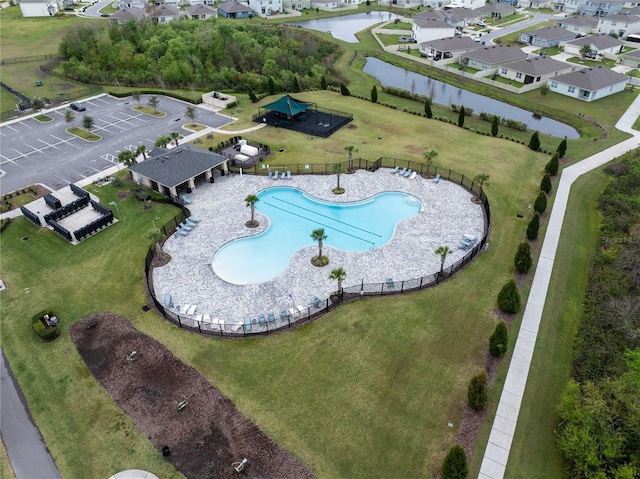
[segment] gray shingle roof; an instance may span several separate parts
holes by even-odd
[[[544,27],[531,31],[524,32],[534,36],[534,38],[538,38],[546,40],[559,40],[574,36],[576,34],[563,28],[557,27]]]
[[[567,63],[556,60],[547,56],[538,56],[527,59],[510,63],[506,67],[512,70],[534,76],[539,76],[572,68],[572,66],[567,64]]]
[[[455,28],[454,26],[442,20],[434,19],[426,19],[414,19],[414,23],[421,28]]]
[[[598,18],[593,16],[587,16],[579,15],[581,16],[564,18],[560,20],[556,20],[556,25],[586,26],[595,27],[598,22]],[[606,18],[610,18],[609,16]]]
[[[252,12],[253,10],[249,6],[239,3],[235,1],[229,1],[217,6],[218,10],[221,10],[227,13]]]
[[[600,66],[601,67],[588,68],[557,76],[553,80],[579,88],[584,90],[593,91],[620,83],[628,81],[628,79],[625,75]]]
[[[471,51],[464,54],[465,57],[489,64],[499,64],[526,58],[526,54],[517,46],[499,45],[490,46]]]
[[[488,4],[475,10],[484,13],[493,13],[497,14],[506,12],[511,11],[515,11],[515,6],[509,5],[502,3],[496,3],[494,4]]]
[[[458,36],[454,37],[450,37],[421,43],[421,44],[439,51],[448,51],[465,50],[482,48],[473,40],[467,36]]]
[[[632,23],[640,20],[638,16],[637,9],[636,12],[632,13],[629,11],[618,12],[614,14],[608,15],[605,17],[603,17],[603,20],[610,20],[626,22]]]
[[[198,176],[207,170],[215,167],[227,160],[224,156],[201,149],[192,145],[183,145],[170,150],[155,147],[150,153],[150,158],[128,168],[128,169],[167,187],[175,187],[185,182],[189,179]]]
[[[172,5],[160,5],[160,6],[153,8],[151,12],[151,17],[156,18],[163,16],[179,16],[180,12],[179,12],[178,8]]]
[[[207,5],[197,5],[190,6],[185,9],[189,15],[214,15],[217,11],[215,9]]]
[[[136,19],[140,19],[144,17],[144,10],[137,8],[125,8],[119,10],[111,15],[110,19],[121,20]]]
[[[588,45],[593,45],[596,50],[600,50],[618,46],[619,47],[625,43],[620,40],[615,38],[607,34],[598,34],[579,38],[565,42],[568,44],[579,46]]]

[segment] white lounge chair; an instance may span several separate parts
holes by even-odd
[[[195,312],[197,307],[196,305],[192,305],[187,312],[188,315],[193,315]]]
[[[414,170],[408,178],[408,179],[412,180],[416,178],[417,174],[416,170],[415,172]]]

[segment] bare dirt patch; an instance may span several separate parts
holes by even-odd
[[[136,427],[147,436],[158,450],[168,447],[171,454],[165,458],[189,479],[238,478],[231,464],[247,457],[249,464],[242,475],[248,478],[304,479],[313,477],[313,472],[281,448],[238,411],[233,404],[191,367],[181,362],[164,346],[135,329],[126,319],[107,313],[97,313],[74,323],[70,332],[72,340],[93,375],[113,398],[121,409],[131,417]],[[178,411],[177,404],[185,398],[188,404]],[[127,357],[134,349],[137,353],[133,361]]]

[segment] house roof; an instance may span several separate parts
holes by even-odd
[[[464,54],[465,57],[489,64],[499,64],[526,58],[526,54],[517,46],[501,45],[495,45],[493,46],[489,46],[470,51]]]
[[[605,67],[600,67],[587,68],[562,75],[557,76],[553,80],[588,91],[594,91],[623,82],[627,82],[628,78],[624,74],[613,71]]]
[[[447,15],[444,10],[428,10],[421,12],[413,17],[414,21],[422,19],[438,19],[443,20],[447,18]]]
[[[151,12],[151,17],[156,18],[163,16],[167,17],[174,16],[179,16],[180,13],[178,8],[172,5],[163,5],[165,4],[159,6],[152,9]]]
[[[611,5],[624,4],[625,0],[587,0],[586,4],[588,5],[607,4]]]
[[[632,23],[635,22],[639,22],[640,18],[637,13],[631,13],[628,11],[624,11],[622,12],[618,12],[614,14],[608,15],[605,17],[600,18],[600,20],[609,21],[620,21]]]
[[[198,4],[197,5],[193,5],[186,8],[186,12],[190,15],[214,15],[216,12],[216,10],[208,5]]]
[[[539,76],[572,68],[572,66],[567,63],[559,61],[547,56],[537,56],[534,57],[510,63],[507,67],[512,70],[533,76]]]
[[[613,47],[620,46],[624,44],[624,42],[611,36],[607,34],[598,34],[579,38],[565,42],[568,44],[575,45],[575,46],[592,45],[597,50],[601,50]]]
[[[444,21],[435,19],[423,19],[414,19],[414,23],[421,28],[455,28],[454,26]]]
[[[488,13],[502,13],[516,10],[513,5],[509,5],[502,3],[496,3],[494,4],[488,4],[476,9],[477,12]]]
[[[167,187],[175,187],[226,161],[227,157],[190,145],[183,145],[170,150],[155,147],[150,153],[150,158],[132,166],[128,169]]]
[[[235,1],[228,1],[218,6],[217,8],[219,11],[221,10],[227,13],[253,12],[253,10],[248,6]]]
[[[472,19],[480,17],[482,15],[471,9],[463,7],[455,7],[457,8],[446,9],[445,13],[451,21],[455,23],[468,19]]]
[[[576,34],[563,28],[553,26],[555,27],[543,27],[535,30],[524,32],[524,33],[533,35],[536,38],[547,40],[560,40],[571,37]]]
[[[136,19],[140,19],[144,17],[144,10],[137,8],[128,8],[128,7],[119,10],[111,15],[110,20],[123,20]]]
[[[559,26],[561,25],[584,26],[595,27],[598,22],[598,18],[591,16],[579,15],[581,16],[563,18],[559,20],[556,20],[555,24]]]
[[[445,51],[468,50],[482,48],[473,40],[467,36],[457,36],[439,39],[421,43],[421,44],[438,51]]]

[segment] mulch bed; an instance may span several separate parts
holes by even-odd
[[[194,369],[180,361],[164,346],[137,330],[124,318],[107,313],[97,313],[75,323],[71,328],[71,338],[91,372],[124,412],[129,415],[140,432],[148,437],[159,452],[167,445],[171,454],[165,458],[189,479],[238,478],[231,464],[247,458],[249,463],[242,474],[248,478],[301,479],[314,477],[312,471],[282,449],[237,410],[235,406]],[[184,409],[178,411],[177,404],[184,398],[189,402]],[[126,358],[134,350],[138,353],[132,362]]]

